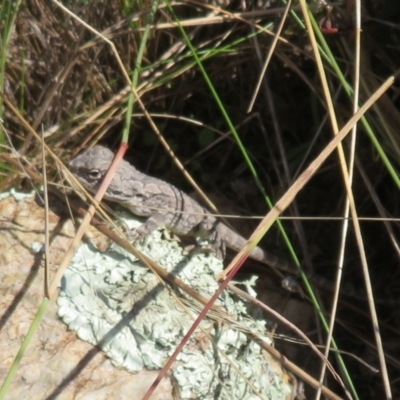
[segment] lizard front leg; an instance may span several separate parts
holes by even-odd
[[[151,216],[138,228],[131,232],[129,236],[133,243],[139,243],[143,242],[148,235],[166,222],[166,215],[162,213],[156,213]]]

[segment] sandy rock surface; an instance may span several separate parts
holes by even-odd
[[[102,352],[95,347],[78,339],[75,333],[69,331],[56,315],[57,307],[54,303],[47,310],[32,340],[6,396],[6,399],[107,399],[107,400],[141,398],[157,375],[157,372],[145,371],[135,374],[115,368]],[[44,272],[42,254],[32,250],[32,244],[44,244],[44,209],[38,206],[33,198],[18,201],[12,196],[0,201],[0,382],[3,382],[12,363],[43,299],[43,282]],[[68,247],[74,232],[71,222],[63,222],[51,212],[50,220],[52,235],[50,248],[51,274],[53,274],[65,251]],[[153,399],[172,399],[172,389],[169,380],[164,380]],[[100,240],[97,233],[93,231],[93,236]]]

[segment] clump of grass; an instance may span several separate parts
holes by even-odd
[[[2,42],[0,65],[0,90],[34,130],[44,131],[46,143],[66,160],[80,149],[99,141],[113,148],[119,143],[124,126],[129,125],[130,159],[139,168],[189,191],[193,188],[174,165],[166,146],[175,153],[195,181],[222,202],[228,202],[241,215],[265,215],[268,208],[265,194],[275,203],[310,161],[315,158],[334,134],[320,77],[299,7],[291,9],[273,53],[252,109],[247,112],[270,48],[284,11],[242,9],[233,4],[222,10],[215,6],[189,1],[169,7],[163,3],[158,5],[153,24],[148,18],[152,3],[91,1],[68,3],[71,11],[113,43],[130,78],[134,77],[136,91],[162,136],[163,143],[136,102],[132,117],[127,113],[130,88],[113,53],[107,43],[54,4],[38,1],[33,3],[7,2],[1,10]],[[286,216],[311,218],[306,221],[282,221],[285,231],[306,274],[318,274],[334,280],[341,239],[341,220],[347,194],[337,156],[331,156],[293,203]],[[385,218],[398,215],[399,124],[398,100],[395,87],[376,103],[359,128],[355,156],[353,193],[359,216]],[[315,16],[315,31],[319,23],[323,31],[318,40],[335,115],[340,128],[353,114],[352,104],[354,52],[352,11],[340,6],[331,8],[311,8]],[[394,221],[361,221],[361,228],[378,306],[378,315],[393,323],[381,326],[388,342],[397,340],[397,314],[391,300],[398,298],[399,279],[395,267],[398,263],[398,249]],[[392,42],[390,19],[387,10],[376,2],[369,2],[364,15],[360,88],[360,104],[364,103],[385,77],[396,72],[400,60]],[[350,228],[345,254],[343,287],[354,292],[353,304],[345,297],[338,312],[335,336],[340,348],[362,354],[373,346],[372,332],[364,333],[364,326],[370,324],[364,302],[357,299],[365,293],[356,240]],[[4,107],[0,97],[0,112],[8,138],[2,142],[24,152],[35,164],[40,146],[13,112]],[[357,364],[345,361],[360,398],[367,398],[372,388],[383,393],[380,377],[365,380],[366,372]],[[289,254],[281,231],[274,227],[262,245]],[[309,329],[316,333],[312,338],[317,341],[326,334],[317,324]],[[19,174],[8,173],[7,185],[17,185],[20,181]],[[332,304],[324,295],[318,306],[329,311]],[[389,361],[389,376],[396,368],[396,359]],[[240,231],[252,229],[255,225],[250,222],[240,226]],[[382,16],[382,20],[368,19],[368,14]],[[345,154],[349,153],[350,144],[344,142]],[[365,344],[360,344],[358,337],[365,334]],[[144,42],[146,27],[150,36]],[[49,172],[56,180],[56,171]],[[138,64],[138,54],[144,59]]]

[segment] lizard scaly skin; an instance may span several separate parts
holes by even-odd
[[[187,235],[207,240],[212,251],[218,258],[223,259],[225,255],[225,246],[236,251],[241,251],[247,240],[219,221],[196,201],[172,185],[159,179],[143,174],[123,159],[104,197],[106,199],[118,203],[138,216],[148,217],[147,221],[133,233],[133,240],[142,240],[154,230],[163,225],[173,233],[183,236]],[[114,157],[113,153],[107,148],[98,145],[87,150],[70,161],[69,168],[85,188],[91,192],[96,193]],[[296,273],[295,267],[286,262],[256,246],[250,254],[251,258],[275,268],[291,273]]]

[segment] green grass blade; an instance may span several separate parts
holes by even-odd
[[[21,346],[7,375],[0,390],[0,400],[3,400],[12,381],[24,356],[27,349],[34,335],[40,324],[40,322],[44,314],[50,303],[49,299],[45,298],[42,302],[34,319],[23,341]]]

